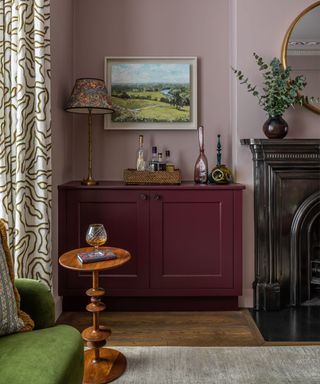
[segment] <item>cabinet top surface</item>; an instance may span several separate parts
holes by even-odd
[[[69,251],[60,256],[59,260],[59,264],[65,268],[80,271],[99,271],[116,268],[126,263],[130,260],[131,256],[129,252],[125,250],[119,248],[109,247],[101,247],[98,249],[105,249],[110,250],[117,255],[116,259],[109,260],[83,264],[78,260],[78,253],[89,252],[93,251],[93,247],[89,247],[85,248],[74,249]]]
[[[82,185],[80,181],[72,181],[58,186],[59,189],[79,189],[88,190],[111,189],[125,189],[129,190],[140,189],[151,189],[186,190],[240,190],[245,189],[244,185],[236,183],[226,184],[216,185],[218,184],[196,184],[192,182],[183,182],[179,185],[128,185],[121,181],[99,181],[98,185],[90,186]]]

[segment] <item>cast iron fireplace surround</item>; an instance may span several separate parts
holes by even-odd
[[[253,155],[254,177],[255,251],[255,279],[253,283],[254,293],[254,310],[275,310],[288,306],[299,306],[311,299],[312,284],[316,278],[312,274],[312,270],[317,270],[312,263],[316,263],[318,257],[320,273],[320,139],[242,139],[241,144],[249,146]]]

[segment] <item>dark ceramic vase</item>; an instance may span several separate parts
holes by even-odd
[[[281,115],[276,115],[278,116],[270,116],[263,126],[263,131],[266,136],[270,139],[281,139],[285,137],[288,131],[288,126],[287,122],[283,119]]]

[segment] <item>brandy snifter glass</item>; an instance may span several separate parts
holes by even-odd
[[[90,224],[88,228],[86,235],[86,241],[89,245],[94,247],[94,253],[99,254],[100,252],[98,248],[106,243],[107,239],[107,234],[105,228],[102,224]]]

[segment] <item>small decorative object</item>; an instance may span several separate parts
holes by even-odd
[[[313,97],[302,96],[299,92],[303,90],[306,85],[306,81],[305,77],[301,75],[297,76],[293,79],[290,78],[291,72],[291,67],[284,68],[279,59],[276,57],[267,65],[261,57],[254,53],[255,60],[264,78],[263,90],[263,94],[257,90],[257,87],[252,85],[241,71],[236,69],[232,68],[240,83],[246,85],[248,92],[253,94],[258,100],[259,105],[268,113],[269,118],[265,123],[263,127],[263,131],[268,138],[276,138],[281,139],[288,133],[288,125],[282,117],[283,113],[291,106],[298,104],[302,105],[306,103],[317,102],[320,100]]]
[[[221,147],[220,134],[218,134],[217,137],[217,164],[210,173],[208,179],[210,184],[211,183],[222,184],[226,184],[232,182],[233,179],[232,174],[230,169],[225,166],[227,165],[221,164]]]
[[[94,252],[97,256],[101,254],[98,248],[106,243],[107,239],[107,234],[103,224],[90,224],[88,228],[86,235],[86,242],[90,245],[94,247]]]
[[[198,130],[198,137],[199,143],[200,153],[196,161],[194,169],[194,182],[198,184],[207,184],[208,180],[208,163],[206,155],[204,153],[204,127],[199,125]]]
[[[76,80],[72,93],[65,107],[65,111],[75,113],[88,114],[88,177],[82,181],[82,184],[87,185],[96,185],[97,181],[92,177],[92,114],[110,114],[114,112],[111,106],[104,81],[100,79],[88,78],[81,78]]]

